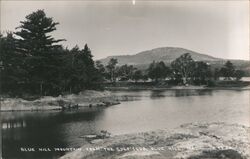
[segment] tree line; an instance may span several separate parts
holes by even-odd
[[[168,84],[175,85],[184,85],[188,84],[199,85],[207,85],[211,84],[211,82],[219,79],[219,77],[223,77],[226,80],[234,80],[238,81],[244,76],[244,72],[241,70],[237,70],[233,64],[227,60],[222,68],[218,68],[212,69],[209,63],[201,61],[194,61],[189,53],[185,53],[176,59],[168,66],[162,61],[157,62],[153,61],[146,70],[142,71],[131,65],[124,65],[118,66],[118,61],[112,57],[106,66],[102,65],[100,61],[96,61],[97,68],[102,75],[103,78],[109,81],[114,83],[117,81],[126,81],[131,80],[135,82],[140,80],[144,82],[149,80],[149,79],[156,83],[164,81],[168,81]]]
[[[25,17],[25,20],[20,22],[20,26],[16,28],[15,32],[7,32],[7,35],[0,34],[0,48],[1,52],[0,57],[1,89],[1,93],[8,94],[14,96],[22,96],[23,94],[50,95],[58,95],[65,92],[70,93],[76,93],[86,89],[94,89],[98,87],[106,81],[113,83],[117,81],[127,81],[131,80],[137,82],[141,80],[145,82],[150,78],[155,82],[163,81],[167,79],[171,84],[207,84],[212,78],[217,79],[222,76],[228,79],[234,78],[238,80],[245,74],[240,70],[236,70],[232,63],[228,61],[223,68],[212,70],[209,64],[201,61],[194,61],[188,53],[182,55],[172,62],[170,66],[166,66],[164,62],[157,62],[153,61],[146,70],[140,70],[131,65],[125,65],[119,66],[117,59],[111,59],[105,67],[100,61],[94,62],[92,52],[86,43],[83,49],[76,46],[70,49],[64,47],[59,43],[66,39],[54,39],[51,34],[59,23],[53,21],[52,17],[47,17],[43,10],[38,10]]]

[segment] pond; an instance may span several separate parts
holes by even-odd
[[[137,97],[140,100],[123,102],[121,104],[104,108],[87,108],[75,111],[67,111],[61,112],[57,111],[47,112],[1,112],[1,118],[2,126],[1,130],[2,136],[2,149],[4,158],[56,158],[66,153],[59,151],[54,151],[54,148],[76,148],[86,143],[86,142],[81,136],[88,134],[98,133],[102,130],[106,130],[115,135],[119,134],[134,133],[166,128],[169,129],[177,127],[184,123],[197,122],[220,122],[235,123],[250,126],[250,111],[249,100],[250,90],[244,90],[240,91],[234,90],[177,90],[155,91],[114,91],[116,95]],[[28,152],[21,151],[21,148],[44,148],[51,151],[40,152],[42,151]]]

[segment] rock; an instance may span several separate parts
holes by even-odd
[[[93,139],[97,138],[97,135],[83,135],[85,136],[80,136],[80,138]]]
[[[96,141],[101,140],[106,138],[110,138],[111,137],[111,133],[108,132],[104,130],[101,130],[100,133],[96,134],[92,134],[88,135],[80,136],[80,138],[84,138],[85,139],[89,142],[91,143],[95,140],[98,140]]]
[[[81,149],[85,149],[88,147],[103,147],[116,149],[118,147],[128,148],[128,151],[119,152],[117,151],[108,152],[102,151],[88,153],[88,152],[75,151],[62,156],[61,159],[77,159],[84,158],[93,159],[100,158],[111,159],[115,158],[130,159],[136,159],[140,158],[147,159],[151,158],[164,159],[250,159],[250,142],[249,137],[250,131],[250,127],[243,126],[235,124],[217,123],[206,123],[204,124],[199,123],[181,125],[181,127],[171,130],[160,130],[149,132],[130,134],[108,137],[109,136],[107,131],[101,131],[101,133],[108,138],[103,138],[100,134],[95,136],[100,138],[92,140],[89,144],[83,145]],[[146,147],[147,151],[142,152],[133,150],[133,147],[137,148]],[[150,147],[155,149],[150,149]]]
[[[92,144],[95,144],[100,143],[104,140],[102,139],[95,139],[89,142]]]

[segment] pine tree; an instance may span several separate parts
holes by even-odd
[[[57,45],[58,42],[63,41],[63,39],[56,40],[48,34],[56,30],[56,26],[60,23],[54,22],[52,18],[46,16],[45,12],[42,10],[38,10],[26,16],[26,20],[20,22],[21,26],[17,27],[18,32],[14,32],[18,39],[17,44],[17,52],[22,53],[26,57],[24,61],[24,68],[28,73],[26,78],[30,80],[27,83],[28,87],[35,91],[32,93],[39,93],[42,95],[46,95],[47,92],[45,87],[52,89],[50,80],[52,76],[57,76],[51,72],[53,72],[57,66],[54,60],[56,55],[57,49],[61,49],[61,45]]]
[[[223,77],[225,77],[226,80],[231,80],[231,77],[234,77],[235,70],[235,66],[229,61],[227,61],[221,69],[220,71]]]
[[[0,56],[1,66],[0,70],[1,72],[1,80],[0,84],[2,85],[2,90],[0,91],[7,92],[11,92],[13,95],[18,93],[18,87],[21,83],[25,83],[26,79],[25,80],[26,71],[22,69],[24,57],[16,52],[16,40],[11,32],[8,32],[6,36],[4,38],[4,36],[0,34],[0,48],[1,52]]]
[[[56,43],[63,41],[64,39],[55,40],[52,36],[48,34],[56,30],[56,25],[60,24],[58,22],[54,22],[52,18],[46,16],[45,12],[42,10],[37,10],[37,11],[30,14],[26,16],[26,20],[21,22],[20,21],[21,25],[15,29],[19,29],[20,30],[14,33],[19,37],[18,47],[19,51],[24,53],[27,55],[33,55],[41,53],[45,53],[47,51],[60,47],[60,45],[56,45]]]

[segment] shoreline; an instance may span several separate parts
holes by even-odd
[[[209,158],[224,158],[220,156],[230,159],[239,158],[237,159],[250,158],[250,142],[249,137],[250,131],[250,127],[234,124],[219,123],[215,122],[216,123],[194,123],[184,124],[177,128],[169,130],[168,129],[145,132],[130,134],[119,135],[104,139],[98,139],[91,142],[80,147],[81,151],[77,151],[68,152],[59,159],[72,159],[88,158],[90,159],[101,158],[112,159],[110,158],[131,159],[131,158],[146,159],[154,158],[161,159],[177,159],[181,158],[186,159]],[[123,152],[118,150],[123,149]]]
[[[119,87],[115,86],[113,87],[105,87],[105,90],[113,91],[118,90],[250,90],[250,84],[249,86],[239,87],[214,87],[198,86],[181,86],[165,87]]]
[[[4,98],[1,102],[0,112],[4,112],[31,111],[37,112],[38,111],[61,111],[75,109],[87,108],[96,107],[106,107],[114,105],[120,104],[121,101],[125,101],[134,100],[132,97],[122,96],[116,96],[109,91],[101,91],[87,90],[82,92],[77,95],[73,94],[63,96],[53,97],[49,96],[45,96],[35,100],[30,101],[22,99],[23,98]]]

